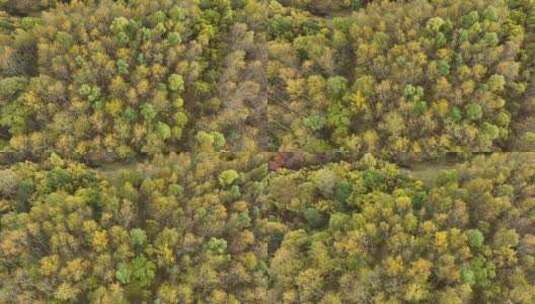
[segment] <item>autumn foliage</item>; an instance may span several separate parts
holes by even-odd
[[[535,304],[535,17],[535,0],[0,0],[0,304],[279,304]]]

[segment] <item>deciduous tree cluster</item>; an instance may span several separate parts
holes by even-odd
[[[54,155],[44,164],[22,163],[0,172],[0,203],[1,208],[0,231],[0,303],[139,303],[146,301],[163,303],[265,303],[267,283],[267,227],[255,198],[262,189],[261,182],[269,172],[261,156],[253,157],[213,154],[193,157],[188,153],[158,159],[137,169],[122,171],[112,176],[98,173],[80,164],[68,162]]]
[[[11,150],[38,158],[53,152],[68,157],[86,161],[119,160],[173,151],[209,151],[254,149],[262,140],[260,125],[265,122],[267,104],[261,36],[253,31],[259,21],[252,14],[259,14],[260,5],[252,6],[257,2],[234,4],[230,1],[74,1],[43,12],[41,18],[21,17],[22,27],[7,23],[12,29],[1,36],[0,76],[2,84],[0,122],[4,144]],[[207,142],[205,133],[217,139]]]
[[[535,0],[0,0],[0,304],[123,304],[132,303],[177,304],[395,304],[433,303],[442,304],[535,304],[535,151],[535,141]]]
[[[459,151],[510,151],[515,148],[507,144],[516,134],[511,123],[531,112],[532,70],[533,3],[528,1],[382,1],[374,2],[350,15],[322,18],[288,7],[272,4],[268,24],[270,37],[268,73],[269,81],[269,113],[272,147],[281,151],[299,151],[319,152],[337,149],[355,152],[372,152],[385,155],[403,152]],[[527,143],[531,134],[524,134]]]
[[[471,162],[439,173],[431,184],[424,183],[396,165],[376,159],[370,154],[348,161],[309,164],[303,162],[301,168],[267,171],[270,154],[226,153],[184,154],[159,157],[134,169],[119,171],[94,170],[54,155],[41,165],[25,162],[0,171],[0,302],[7,303],[136,303],[141,301],[163,303],[410,303],[414,302],[461,303],[532,303],[534,299],[533,275],[534,259],[535,157],[531,154],[497,154],[475,157]]]
[[[278,244],[270,262],[270,274],[273,284],[270,289],[270,298],[277,303],[504,303],[529,303],[534,300],[533,277],[529,269],[533,267],[533,227],[534,190],[533,179],[535,172],[533,153],[520,155],[498,154],[487,157],[481,156],[455,170],[444,171],[436,177],[433,185],[426,186],[418,180],[410,179],[393,165],[376,160],[368,155],[355,164],[338,163],[311,170],[287,171],[271,179],[267,199],[283,225]],[[290,194],[288,188],[296,189]]]

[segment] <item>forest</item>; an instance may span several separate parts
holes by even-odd
[[[535,304],[535,0],[0,0],[0,304],[418,304]]]
[[[228,153],[172,154],[111,174],[61,159],[56,153],[40,164],[25,162],[0,171],[0,303],[408,303],[532,303],[534,298],[533,273],[535,266],[535,154],[523,152],[480,155],[438,173],[431,184],[427,184],[393,164],[366,154],[360,158],[293,154],[292,167],[270,170],[270,154]]]

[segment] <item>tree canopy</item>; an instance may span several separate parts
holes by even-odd
[[[533,304],[535,298],[535,0],[0,0],[0,304],[130,304],[417,304]]]
[[[53,156],[41,165],[25,162],[0,171],[0,280],[0,301],[8,303],[74,303],[130,303],[144,300],[166,303],[400,303],[436,301],[440,303],[531,303],[533,299],[533,206],[535,159],[531,154],[497,154],[477,157],[452,169],[439,172],[430,186],[393,164],[377,159],[370,154],[358,159],[349,158],[344,161],[303,163],[300,168],[268,170],[269,154],[182,154],[158,157],[135,168],[110,174]]]

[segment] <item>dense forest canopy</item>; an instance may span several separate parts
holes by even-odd
[[[212,151],[303,151],[315,153],[335,150],[356,153],[371,152],[390,158],[398,153],[473,152],[528,150],[535,148],[535,82],[533,72],[535,4],[530,0],[456,1],[437,0],[391,1],[199,1],[195,0],[123,1],[4,1],[0,36],[2,88],[0,95],[0,142],[2,149],[35,159],[43,158],[51,152],[86,162],[125,160],[171,152]]]
[[[44,165],[24,163],[1,172],[0,186],[2,209],[1,230],[1,277],[0,302],[14,300],[18,303],[61,303],[82,302],[103,303],[126,303],[155,299],[163,303],[265,303],[266,277],[266,221],[255,202],[255,198],[261,190],[259,183],[267,175],[267,168],[260,157],[205,155],[194,157],[184,154],[156,160],[140,169],[122,172],[111,180],[79,164],[66,162],[54,154]]]
[[[377,1],[360,10],[345,15],[320,18],[312,14],[275,4],[268,24],[269,42],[269,111],[273,146],[282,151],[299,150],[319,152],[338,149],[355,152],[372,152],[389,155],[401,152],[462,151],[511,151],[511,145],[533,147],[531,122],[525,122],[526,113],[533,113],[532,87],[533,83],[532,68],[534,11],[532,1]],[[522,124],[521,130],[515,130],[512,121]]]
[[[270,264],[272,283],[270,291],[278,303],[432,303],[527,303],[533,300],[533,278],[528,269],[533,267],[533,251],[527,249],[533,241],[534,176],[533,155],[515,155],[496,154],[489,157],[479,157],[455,170],[447,170],[438,175],[432,187],[426,187],[418,180],[410,179],[391,164],[379,162],[369,155],[357,162],[329,164],[317,169],[286,172],[272,177],[268,197],[274,208],[273,212],[293,219],[286,219],[285,232],[281,245],[275,252]],[[298,188],[296,195],[289,196],[285,184]]]
[[[54,155],[41,165],[25,162],[0,171],[0,280],[0,301],[19,303],[128,303],[154,300],[158,303],[407,303],[424,302],[453,303],[533,303],[534,234],[535,155],[529,153],[480,156],[465,164],[439,173],[430,187],[392,164],[375,158],[370,154],[353,161],[302,163],[299,168],[270,171],[267,164],[270,154],[173,154],[110,176]]]
[[[254,149],[263,142],[260,126],[264,124],[267,105],[263,68],[262,34],[254,32],[257,21],[236,8],[228,1],[147,1],[76,1],[45,12],[39,20],[23,18],[22,23],[33,23],[4,34],[0,72],[3,76],[0,98],[2,105],[0,123],[4,129],[2,133],[10,149],[37,157],[53,151],[65,156],[85,160],[117,160],[172,151],[190,151],[194,149],[209,151]]]
[[[0,0],[0,303],[64,304],[77,303],[108,304],[399,304],[433,303],[442,304],[535,304],[535,18],[535,0]]]

